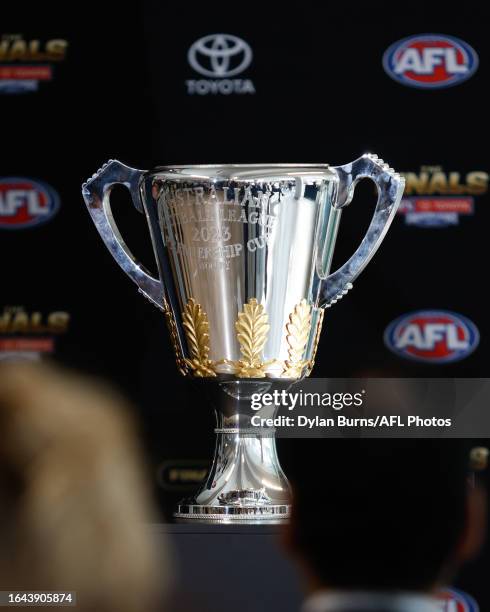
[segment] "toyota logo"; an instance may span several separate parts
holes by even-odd
[[[194,42],[189,49],[188,54],[188,61],[192,68],[197,72],[205,76],[212,77],[228,77],[239,74],[249,66],[252,60],[252,51],[249,45],[243,40],[236,36],[228,34],[212,34],[203,37]]]

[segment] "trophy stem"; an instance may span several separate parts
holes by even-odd
[[[277,406],[266,406],[257,411],[251,410],[251,394],[261,394],[278,387],[278,383],[253,380],[215,383],[204,383],[210,391],[216,414],[216,442],[213,462],[205,480],[194,496],[181,502],[174,516],[180,520],[190,520],[202,522],[251,523],[278,523],[288,519],[290,514],[290,486],[280,466],[277,454],[274,428],[254,427],[252,417],[271,418],[277,413]],[[282,388],[291,385],[290,380],[279,383]]]

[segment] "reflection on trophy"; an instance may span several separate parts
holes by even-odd
[[[216,522],[277,522],[289,517],[289,485],[278,462],[273,429],[253,427],[250,396],[287,388],[312,372],[325,310],[345,295],[379,246],[395,214],[403,191],[404,180],[375,155],[367,154],[345,166],[276,164],[268,165],[209,165],[160,167],[148,172],[132,169],[113,159],[108,162],[82,186],[82,193],[98,231],[115,260],[138,286],[140,292],[164,313],[180,374],[196,378],[217,412],[215,457],[205,481],[191,499],[182,500],[175,514],[176,518]],[[330,268],[342,209],[351,202],[356,182],[368,177],[377,185],[378,201],[367,233],[350,259],[332,274]],[[110,192],[115,183],[128,187],[135,206],[147,218],[160,278],[155,278],[131,255],[116,226],[110,209]],[[262,407],[259,416],[274,416],[277,406]]]

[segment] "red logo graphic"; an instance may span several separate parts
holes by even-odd
[[[479,612],[479,606],[472,597],[465,592],[453,589],[446,589],[437,593],[437,600],[440,605],[441,612]]]
[[[403,198],[398,210],[398,214],[404,215],[406,220],[407,225],[415,225],[423,227],[440,227],[458,224],[460,215],[466,216],[474,214],[474,199],[471,197],[459,197],[419,196],[417,197]]]
[[[440,88],[455,85],[471,77],[478,67],[478,56],[472,47],[465,42],[455,37],[436,34],[427,34],[407,38],[396,42],[388,48],[383,57],[383,65],[386,72],[395,80],[409,86],[423,88]]]
[[[384,340],[387,347],[396,354],[405,358],[423,362],[444,363],[460,360],[468,356],[477,348],[479,341],[479,333],[477,327],[468,319],[461,315],[447,311],[418,311],[401,317],[392,322],[385,331]]]
[[[56,213],[59,207],[59,198],[57,193],[49,186],[43,183],[26,178],[9,177],[0,179],[0,228],[7,229],[21,229],[34,226],[49,221]]]

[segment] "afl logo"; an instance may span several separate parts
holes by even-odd
[[[192,68],[197,72],[205,76],[222,78],[234,76],[244,71],[250,64],[252,60],[252,51],[248,43],[236,36],[228,34],[213,34],[202,37],[192,44],[188,52],[188,61]]]
[[[390,350],[401,357],[417,361],[438,364],[462,360],[472,353],[477,347],[479,342],[479,332],[476,326],[468,319],[461,315],[447,311],[439,310],[432,311],[417,311],[400,317],[387,326],[384,336],[384,342]]]
[[[463,591],[452,589],[446,589],[439,592],[436,599],[441,612],[479,612],[479,607],[475,600],[469,595]]]
[[[436,34],[424,34],[403,39],[393,44],[388,48],[383,57],[383,68],[391,78],[407,86],[420,88],[435,89],[448,87],[456,85],[470,78],[478,68],[478,56],[474,49],[467,43],[455,37]]]
[[[31,227],[47,222],[55,215],[59,208],[59,196],[51,187],[46,184],[26,178],[12,177],[0,178],[0,229],[8,229],[13,230]]]

